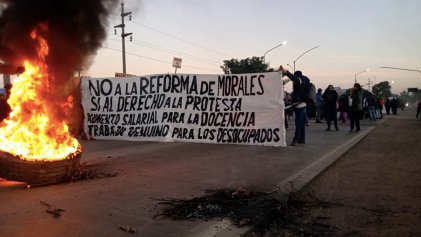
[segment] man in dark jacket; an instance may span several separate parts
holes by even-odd
[[[292,75],[288,70],[284,69],[281,64],[279,70],[283,76],[286,75],[293,83],[293,90],[291,96],[294,109],[295,121],[295,127],[296,125],[295,134],[291,145],[294,146],[298,143],[301,144],[305,144],[305,124],[307,119],[306,114],[306,99],[307,101],[306,95],[303,94],[303,87],[305,83],[309,83],[309,79],[303,75],[301,71],[297,71]]]
[[[324,104],[324,109],[325,117],[327,122],[327,126],[326,131],[330,131],[331,129],[331,123],[333,120],[336,131],[337,130],[339,130],[337,123],[337,105],[338,95],[337,93],[334,89],[332,85],[329,85],[323,94]]]
[[[351,128],[350,132],[354,132],[354,124],[356,128],[355,132],[361,132],[360,123],[360,118],[362,117],[363,107],[363,94],[362,89],[359,83],[355,83],[352,92],[351,96],[352,100],[351,110],[350,117],[350,128]]]

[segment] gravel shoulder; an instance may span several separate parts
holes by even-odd
[[[308,203],[295,211],[295,215],[299,216],[298,221],[290,226],[277,232],[279,236],[380,236],[421,236],[421,183],[421,121],[415,119],[415,110],[408,109],[395,116],[386,116],[387,120],[377,126],[375,130],[299,192],[298,195]]]

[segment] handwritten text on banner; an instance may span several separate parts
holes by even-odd
[[[173,141],[230,144],[286,146],[285,141],[283,92],[281,78],[278,72],[273,73],[221,75],[168,74],[121,78],[83,78],[82,83],[82,101],[85,116],[84,127],[85,132],[94,139],[115,140],[150,141]]]

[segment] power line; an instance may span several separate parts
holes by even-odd
[[[169,18],[156,13],[149,10],[145,10],[145,11],[154,15],[164,20],[173,24],[179,25],[193,31],[197,31],[202,33],[209,34],[209,32],[204,31],[179,22],[174,20],[174,19]],[[241,46],[242,49],[246,48],[254,51],[259,50],[256,48],[251,48],[247,45],[243,44],[241,44],[241,42],[231,40],[231,39],[219,36],[220,35],[214,35],[212,34],[213,37],[223,41],[225,42],[229,42],[229,43],[238,47],[239,46]]]
[[[144,56],[143,56],[136,54],[128,52],[125,53],[142,58],[148,59],[151,60],[169,64],[172,62],[170,62],[157,59]],[[108,47],[104,47],[103,45],[103,48],[119,52],[123,52],[120,50]]]
[[[202,46],[192,42],[178,37],[164,32],[159,30],[134,21],[132,21],[132,23],[148,29],[159,33],[167,36],[178,40],[194,46],[199,48],[204,49],[209,51],[223,56],[226,57],[232,58],[232,57],[228,55],[212,49]]]
[[[134,40],[132,43],[145,46],[156,50],[172,54],[176,53],[201,62],[213,65],[220,66],[220,63],[203,58],[199,57],[189,54],[174,50],[169,49],[156,45],[145,42]]]
[[[134,56],[151,60],[167,64],[172,64],[172,62],[162,60],[149,57],[143,56],[136,54],[128,52],[125,52],[128,54]],[[208,68],[203,68],[186,65],[183,65],[183,67],[196,69],[203,70],[212,71],[216,71],[220,72],[222,71]],[[108,47],[103,46],[102,48],[103,48],[114,51],[121,52],[123,51],[116,49]]]
[[[196,56],[178,51],[169,49],[164,47],[137,40],[133,40],[132,43],[154,49],[158,51],[164,52],[170,54],[177,54],[182,55],[188,58],[201,62],[216,66],[220,66],[220,63],[215,61],[210,60]],[[119,41],[121,40],[115,39],[111,39],[111,38],[108,40]]]

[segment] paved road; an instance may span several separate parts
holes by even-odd
[[[82,141],[84,151],[82,161],[109,173],[118,172],[116,177],[27,189],[24,184],[0,179],[0,236],[28,237],[77,236],[84,237],[101,236],[126,236],[129,234],[119,230],[119,226],[128,225],[136,228],[138,232],[130,236],[166,237],[171,236],[238,236],[244,229],[233,228],[228,221],[176,221],[153,217],[158,211],[152,198],[189,198],[203,195],[205,190],[242,187],[262,191],[271,191],[279,187],[284,192],[289,192],[291,180],[297,189],[301,187],[364,137],[374,128],[376,122],[362,121],[363,133],[348,133],[349,125],[340,126],[340,131],[324,132],[325,124],[310,123],[307,134],[307,144],[294,147],[279,148],[255,146],[181,143],[164,143],[109,141]],[[65,210],[60,218],[55,219],[45,211],[46,207],[40,204],[41,201],[51,204],[53,208],[60,208]],[[287,130],[287,140],[291,141],[294,130]]]

